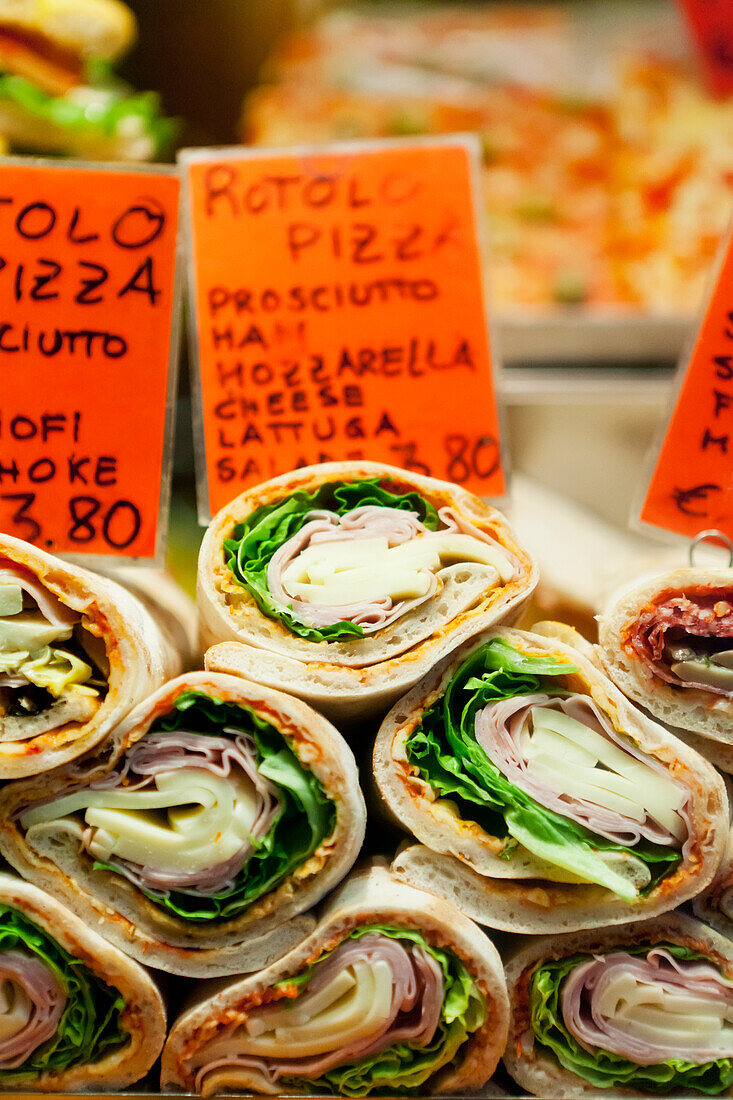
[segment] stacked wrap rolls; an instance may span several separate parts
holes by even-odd
[[[353,755],[339,734],[325,719],[299,700],[234,677],[196,671],[165,685],[135,709],[109,740],[107,755],[45,777],[11,784],[0,795],[0,849],[19,873],[49,890],[82,916],[93,914],[103,935],[141,961],[177,974],[203,976],[252,971],[280,956],[310,931],[314,919],[304,913],[345,876],[362,845],[366,814]]]
[[[3,873],[0,877],[0,1089],[80,1092],[84,1090],[121,1089],[143,1077],[157,1058],[166,1036],[165,1009],[158,989],[144,969],[98,935],[86,923],[39,888]]]
[[[657,1094],[684,1096],[705,1094],[730,1096],[733,1091],[733,944],[698,921],[677,912],[621,927],[529,940],[508,964],[507,973],[511,1011],[510,1033],[503,1061],[521,1088],[551,1100],[589,1100],[607,1089],[620,1096],[641,1097]]]
[[[493,624],[515,617],[538,581],[535,568],[499,511],[457,486],[376,463],[342,462],[310,467],[274,479],[242,494],[216,516],[204,538],[199,558],[198,597],[204,643],[213,646],[206,655],[207,669],[243,675],[300,696],[336,719],[355,719],[382,712],[440,659],[470,637]]]
[[[507,1030],[506,986],[499,956],[488,938],[453,906],[396,882],[384,868],[372,867],[354,874],[329,902],[314,933],[288,955],[263,972],[203,996],[174,1023],[163,1054],[162,1088],[181,1088],[208,1096],[225,1091],[269,1093],[325,1092],[345,1096],[400,1092],[403,1088],[448,1093],[482,1086],[490,1077],[504,1048]]]
[[[384,800],[402,824],[423,843],[398,853],[392,869],[407,881],[453,899],[470,917],[490,926],[518,932],[564,931],[628,921],[668,910],[695,895],[712,880],[727,838],[727,802],[723,780],[703,758],[633,708],[585,655],[555,638],[504,628],[484,636],[441,664],[394,707],[382,724],[374,749],[374,773]]]
[[[599,644],[608,673],[621,690],[692,743],[722,769],[733,772],[733,569],[685,568],[632,584],[611,600],[600,621]]]
[[[119,724],[134,705],[182,668],[181,656],[154,617],[137,598],[111,580],[65,562],[11,536],[0,536],[0,780],[31,775],[65,764],[100,744]]]

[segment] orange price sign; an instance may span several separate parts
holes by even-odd
[[[179,180],[173,170],[119,170],[98,165],[76,165],[0,158],[0,529],[55,552],[96,557],[155,558],[162,550],[170,473],[167,440],[174,395],[180,293],[175,286]]]
[[[478,148],[474,138],[362,143],[282,151],[237,149],[186,151],[182,156],[187,186],[191,308],[196,321],[191,358],[198,361],[201,408],[199,508],[203,520],[244,489],[281,472],[318,461],[368,458],[461,483],[484,496],[502,496],[505,492],[482,274],[476,199]]]
[[[733,239],[732,235],[724,246],[711,294],[687,364],[682,366],[676,402],[658,453],[639,518],[641,523],[692,539],[704,529],[716,529],[733,538]]]
[[[681,0],[689,24],[701,59],[708,85],[714,94],[724,96],[733,94],[733,0]]]

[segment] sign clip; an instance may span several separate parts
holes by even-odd
[[[691,567],[695,564],[694,559],[695,551],[700,544],[707,541],[715,541],[724,545],[727,549],[729,553],[728,567],[733,569],[733,540],[719,530],[715,529],[708,529],[702,531],[695,536],[690,545],[688,555],[689,564]]]

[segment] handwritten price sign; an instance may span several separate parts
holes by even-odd
[[[641,522],[691,538],[704,529],[717,529],[733,538],[733,308],[733,240],[732,236],[724,251],[712,295],[706,309],[654,469],[640,516]]]
[[[188,189],[192,270],[191,289],[201,393],[206,492],[201,515],[216,511],[245,488],[296,466],[336,459],[376,459],[462,483],[481,494],[499,496],[505,492],[484,300],[474,192],[476,149],[469,139],[354,145],[278,153],[247,150],[189,151],[182,156]]]
[[[0,161],[0,529],[56,552],[152,558],[160,547],[159,515],[165,494],[163,464],[174,325],[174,282],[179,182],[174,174]]]

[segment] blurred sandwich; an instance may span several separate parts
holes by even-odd
[[[0,134],[6,137],[12,151],[62,154],[89,159],[145,161],[165,156],[175,133],[175,121],[162,118],[156,93],[136,93],[113,74],[112,65],[136,41],[135,15],[119,0],[0,0]]]

